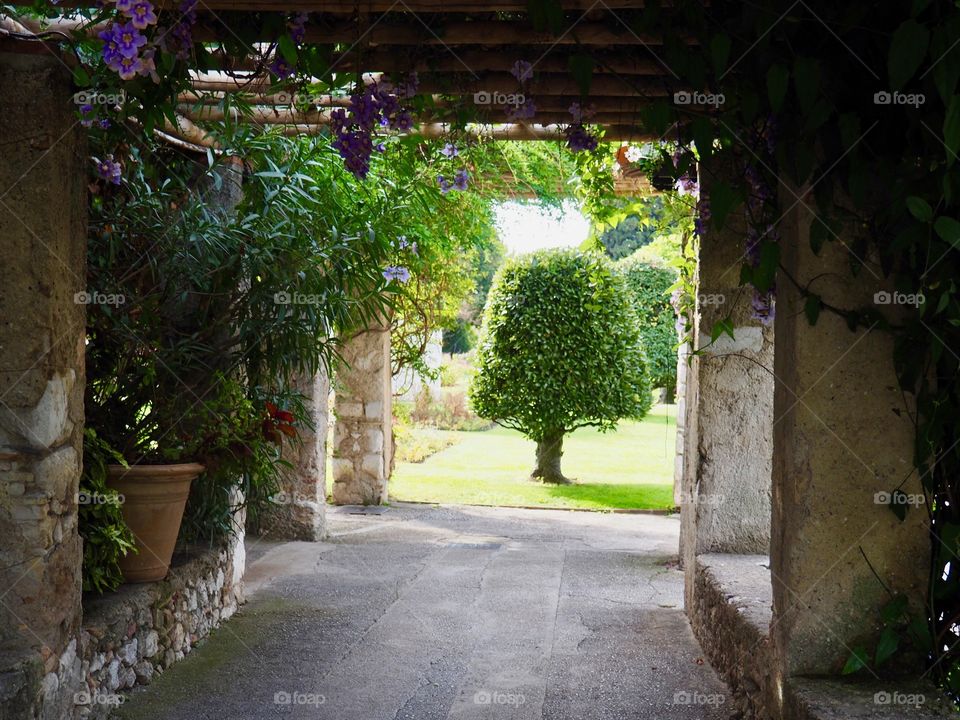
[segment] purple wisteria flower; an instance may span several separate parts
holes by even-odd
[[[84,104],[80,106],[79,110],[81,117],[81,125],[84,127],[91,127],[96,119],[93,105],[89,104]]]
[[[382,273],[385,279],[389,281],[397,280],[401,283],[405,283],[410,280],[411,275],[408,268],[401,266],[389,266],[382,271]]]
[[[699,237],[703,237],[711,218],[709,198],[701,196],[697,201],[696,210],[696,214],[694,220],[694,232]]]
[[[567,145],[573,152],[586,151],[592,151],[596,149],[598,145],[598,140],[581,125],[573,125],[567,131]]]
[[[455,189],[462,191],[467,190],[469,177],[469,172],[465,169],[460,169],[455,174],[453,185]]]
[[[117,45],[117,52],[122,56],[126,58],[136,58],[139,52],[140,48],[147,44],[147,39],[132,22],[121,24],[114,24],[113,28],[113,39]]]
[[[419,87],[419,77],[417,72],[414,71],[409,74],[405,80],[397,85],[395,89],[396,96],[400,98],[407,99],[416,95]]]
[[[532,78],[533,76],[533,65],[529,62],[525,60],[518,60],[513,65],[510,72],[518,81],[522,83]]]
[[[283,80],[287,79],[293,75],[295,71],[294,67],[282,57],[276,57],[268,66],[269,71],[280,80]]]
[[[451,143],[446,143],[444,147],[441,151],[441,154],[448,158],[452,158],[458,156],[459,152],[457,146]]]
[[[770,324],[775,318],[775,292],[772,287],[769,291],[762,293],[754,288],[754,294],[751,302],[753,318],[760,321],[764,324]]]
[[[686,173],[685,173],[676,180],[675,188],[680,196],[688,195],[696,197],[699,195],[699,186],[697,180]]]
[[[96,161],[96,172],[99,177],[112,183],[119,185],[121,181],[121,168],[119,163],[114,160],[112,155],[108,155],[102,160]]]
[[[143,63],[140,57],[127,57],[121,56],[117,62],[112,67],[119,75],[122,80],[129,80],[135,77],[143,71]]]
[[[300,44],[304,41],[305,35],[305,26],[310,15],[306,12],[298,12],[288,23],[289,34],[291,38],[295,43]]]
[[[537,110],[536,105],[533,99],[527,98],[524,103],[507,108],[507,119],[512,122],[520,120],[529,120],[534,118]]]
[[[412,129],[414,124],[412,116],[409,111],[404,111],[399,113],[394,121],[394,127],[399,131],[408,131]]]
[[[157,17],[152,4],[146,0],[141,0],[134,5],[129,14],[131,18],[130,22],[133,27],[141,30],[157,22]]]
[[[359,179],[364,179],[369,171],[369,161],[373,151],[383,152],[387,149],[383,143],[373,144],[373,131],[378,127],[407,131],[413,127],[413,118],[409,111],[402,106],[392,84],[386,81],[365,85],[362,90],[356,92],[350,97],[349,112],[343,109],[334,110],[330,116],[330,131],[335,137],[333,145],[344,159],[346,167]]]
[[[341,132],[331,145],[336,149],[344,160],[345,166],[357,179],[365,179],[369,171],[369,159],[372,152],[372,141],[370,135],[364,132],[358,130],[347,132]]]
[[[579,102],[574,102],[568,109],[568,111],[572,117],[574,124],[581,124],[591,118],[595,114],[595,110],[592,106],[589,108],[583,108]]]

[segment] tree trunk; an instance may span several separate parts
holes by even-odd
[[[674,382],[672,386],[661,388],[659,402],[663,404],[675,404],[676,400],[676,386]]]
[[[561,473],[561,464],[563,432],[558,431],[547,434],[542,440],[538,441],[536,455],[537,464],[531,475],[531,479],[539,479],[545,482],[559,484],[570,484],[572,481]]]

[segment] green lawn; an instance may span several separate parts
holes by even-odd
[[[523,505],[566,508],[609,509],[613,508],[660,509],[673,507],[672,488],[676,405],[656,405],[642,422],[623,421],[615,432],[603,434],[586,427],[565,438],[562,470],[577,483],[570,486],[551,486],[527,480],[533,465],[535,444],[514,431],[499,428],[482,432],[451,432],[460,439],[458,443],[439,452],[421,463],[398,463],[390,482],[390,496],[392,500],[487,505]]]

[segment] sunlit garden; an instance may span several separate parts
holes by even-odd
[[[957,716],[960,682],[960,116],[960,2],[705,3],[700,0],[365,0],[361,2],[246,0],[42,0],[0,8],[0,690],[0,718],[201,720],[210,717],[505,717],[810,720]]]

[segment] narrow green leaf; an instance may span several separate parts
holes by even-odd
[[[85,68],[81,65],[77,65],[73,71],[73,75],[74,83],[79,87],[86,87],[90,85],[90,78]]]
[[[927,27],[910,18],[902,23],[894,33],[891,43],[888,59],[888,74],[892,90],[899,90],[913,77],[926,55],[930,37],[930,32]]]
[[[895,653],[899,645],[899,636],[893,628],[888,627],[883,630],[879,639],[874,658],[876,665],[881,665]]]
[[[284,59],[291,65],[296,65],[298,60],[298,51],[295,43],[289,35],[281,35],[278,41],[278,47]]]
[[[794,63],[794,85],[801,108],[805,111],[809,111],[815,104],[820,88],[820,62],[813,58],[797,57]]]
[[[958,157],[957,153],[960,152],[960,95],[954,94],[949,103],[945,116],[943,128],[943,140],[947,150],[947,165],[951,167]]]
[[[906,199],[907,207],[911,214],[917,219],[923,222],[929,222],[933,220],[933,210],[929,203],[924,199],[917,196],[911,196]]]
[[[787,92],[789,79],[789,71],[783,65],[775,64],[769,68],[766,78],[768,97],[772,108],[776,113],[781,109]]]
[[[568,61],[569,70],[577,85],[580,95],[585,97],[589,95],[594,69],[595,62],[593,56],[587,53],[576,53],[571,55]]]
[[[729,57],[731,46],[731,39],[729,35],[724,34],[720,34],[713,37],[710,44],[711,56],[714,70],[717,75],[721,75],[725,71]]]
[[[842,675],[847,675],[852,674],[866,667],[868,654],[864,647],[858,645],[852,652],[845,665],[842,670]]]

